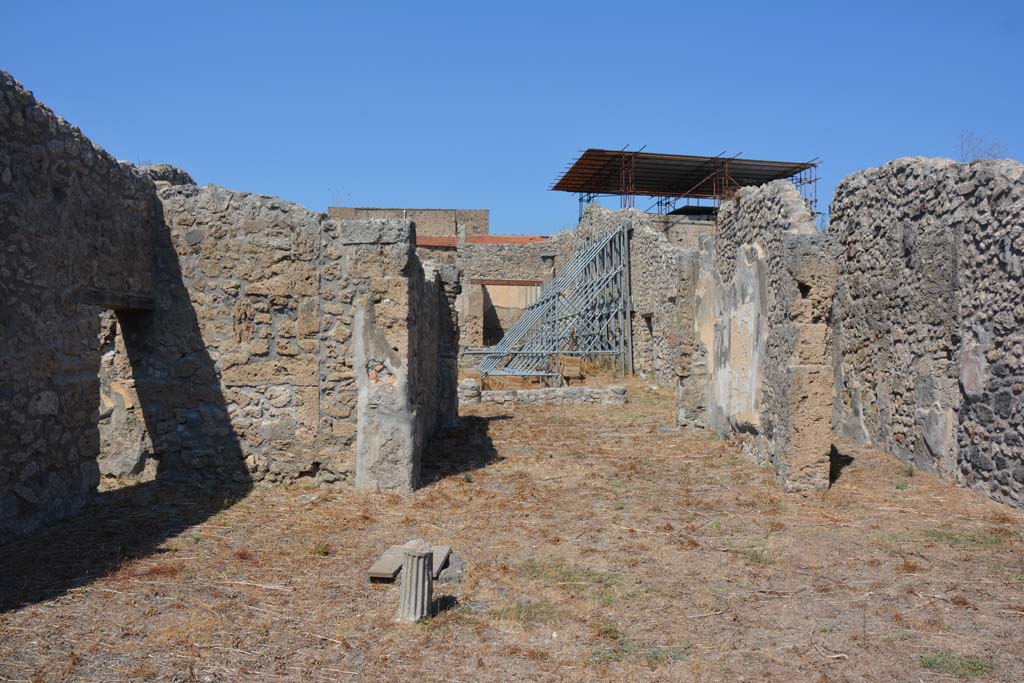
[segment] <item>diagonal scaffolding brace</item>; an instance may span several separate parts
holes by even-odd
[[[603,234],[579,238],[573,256],[558,274],[545,286],[499,343],[487,350],[478,367],[482,375],[558,377],[560,358],[567,356],[613,358],[624,374],[632,372],[629,252],[629,226],[625,223]]]

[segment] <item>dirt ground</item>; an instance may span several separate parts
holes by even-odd
[[[259,681],[384,680],[485,681],[877,681],[1024,681],[1024,514],[870,452],[855,452],[827,493],[806,497],[780,493],[766,470],[739,456],[738,445],[703,433],[672,430],[672,396],[633,384],[628,405],[564,408],[479,406],[465,411],[459,430],[433,446],[425,465],[426,485],[412,496],[258,488],[236,501],[232,494],[188,493],[158,483],[106,494],[102,504],[50,530],[0,550],[0,681]],[[395,624],[398,586],[368,583],[366,569],[386,546],[418,537],[451,545],[468,566],[461,582],[434,585],[441,612],[424,624]]]

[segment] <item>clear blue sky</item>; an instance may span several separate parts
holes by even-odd
[[[573,226],[578,208],[574,196],[545,190],[567,162],[586,147],[646,147],[650,151],[697,154],[742,153],[744,157],[792,160],[823,158],[819,199],[827,205],[836,183],[847,173],[905,155],[956,156],[964,128],[1021,159],[1024,148],[1024,2],[766,3],[762,2],[474,3],[51,2],[0,1],[0,64],[47,104],[120,159],[171,163],[187,169],[199,182],[276,195],[322,211],[329,205],[491,208],[492,232],[549,232]]]

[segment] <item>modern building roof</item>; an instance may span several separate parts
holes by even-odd
[[[773,180],[789,178],[816,166],[817,162],[794,162],[742,159],[737,157],[676,155],[634,151],[591,149],[586,150],[549,189],[586,194],[639,195],[658,197],[721,197],[724,189],[763,184]]]

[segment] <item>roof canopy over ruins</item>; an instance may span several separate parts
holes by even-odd
[[[600,196],[621,196],[623,208],[632,207],[636,196],[654,197],[658,213],[671,213],[679,199],[698,200],[711,200],[715,206],[722,200],[730,198],[740,187],[761,185],[779,179],[790,179],[800,188],[805,200],[813,207],[815,201],[817,160],[798,162],[743,159],[736,155],[728,158],[723,153],[716,156],[697,156],[622,150],[591,149],[584,151],[548,189],[578,193],[582,205]]]

